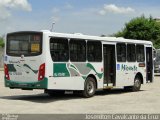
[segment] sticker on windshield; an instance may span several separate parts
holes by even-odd
[[[38,44],[31,44],[31,52],[40,52],[40,45]]]

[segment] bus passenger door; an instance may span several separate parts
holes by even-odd
[[[153,80],[153,60],[152,51],[152,47],[146,47],[146,71],[147,73],[146,77],[147,81],[146,79],[147,83],[148,81],[152,82]]]
[[[116,70],[115,66],[116,67],[115,63],[116,65],[115,58],[115,45],[103,45],[103,54],[104,68],[104,84],[107,84],[108,87],[110,83],[111,84],[113,85],[111,86],[115,86],[116,71]]]

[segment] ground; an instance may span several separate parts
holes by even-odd
[[[50,97],[41,90],[26,91],[22,90],[13,90],[4,87],[3,73],[1,70],[0,75],[0,113],[15,113],[19,114],[26,113],[33,113],[31,114],[38,113],[49,114],[49,113],[53,114],[58,113],[62,114],[75,113],[73,114],[80,113],[86,114],[89,113],[103,113],[107,114],[112,113],[144,113],[160,113],[160,77],[155,77],[154,82],[155,83],[150,83],[143,85],[142,86],[141,91],[137,92],[128,92],[121,89],[108,91],[98,91],[94,97],[90,98],[83,98],[79,95],[69,95]]]

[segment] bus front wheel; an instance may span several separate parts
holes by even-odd
[[[132,91],[135,92],[140,90],[141,86],[141,80],[139,76],[137,76],[136,78],[135,76],[134,85],[132,88]]]
[[[96,89],[96,84],[95,80],[91,77],[88,77],[85,82],[85,84],[83,92],[82,92],[84,97],[88,98],[94,96]]]

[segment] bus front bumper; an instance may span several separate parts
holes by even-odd
[[[43,80],[36,82],[19,82],[12,80],[8,80],[5,78],[4,77],[5,83],[5,87],[10,87],[12,89],[16,88],[19,89],[27,89],[25,90],[30,89],[47,89],[48,84],[48,80],[49,79],[45,78]]]
[[[154,71],[154,75],[160,75],[160,68],[156,68]]]
[[[160,72],[158,73],[154,73],[155,76],[160,76]]]

